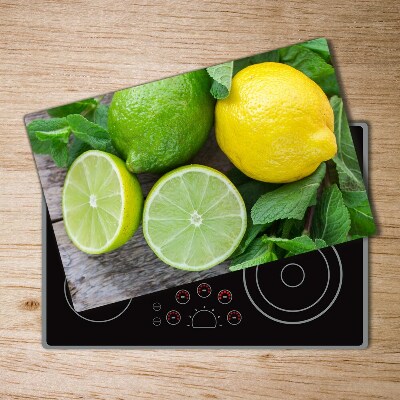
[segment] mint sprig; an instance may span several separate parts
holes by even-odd
[[[321,198],[316,207],[311,233],[313,237],[321,239],[325,241],[327,245],[333,245],[346,241],[350,228],[351,222],[349,212],[343,201],[342,194],[337,185],[333,184],[332,186],[324,189]]]
[[[245,253],[238,256],[232,259],[231,262],[230,271],[235,271],[254,266],[260,265],[269,262],[277,260],[278,258],[273,249],[273,244],[265,243],[262,238],[258,238],[253,241]]]
[[[274,243],[279,247],[287,251],[286,257],[295,255],[315,250],[326,246],[327,245],[325,241],[321,239],[316,239],[315,241],[308,236],[304,235],[290,239],[281,238],[277,237],[269,237],[265,235],[263,238],[263,243]]]
[[[219,99],[223,99],[228,96],[230,91],[233,72],[233,61],[225,63],[207,68],[207,73],[213,78],[213,82],[210,91],[214,98]]]
[[[333,159],[336,165],[339,178],[339,185],[341,190],[346,191],[364,191],[365,189],[362,177],[352,139],[350,130],[344,108],[342,99],[334,95],[330,100],[330,103],[334,112],[335,120],[334,130],[336,138],[338,150],[336,155]]]
[[[114,153],[115,151],[111,143],[111,139],[108,131],[99,125],[89,121],[81,115],[77,114],[73,114],[66,117],[66,119],[72,131],[77,138],[86,143],[94,149]]]
[[[317,190],[321,183],[325,175],[326,170],[325,163],[322,163],[313,174],[298,181],[286,184],[276,189],[261,196],[254,205],[251,211],[251,216],[254,224],[260,224],[270,223],[277,220],[290,218],[297,219],[302,219],[308,207],[316,203],[316,196]]]
[[[33,152],[37,154],[48,154],[52,157],[57,166],[62,167],[69,167],[76,158],[84,152],[88,150],[93,149],[104,151],[118,155],[111,142],[111,138],[107,129],[108,107],[105,105],[97,105],[92,114],[94,122],[80,114],[70,114],[61,118],[55,118],[35,120],[27,125],[27,129]],[[79,109],[75,102],[75,105],[68,110]],[[92,105],[95,103],[89,102],[88,104]]]
[[[56,117],[61,118],[71,114],[79,114],[83,113],[85,115],[94,110],[95,110],[99,103],[98,99],[91,98],[69,104],[64,105],[47,110],[47,113],[52,117]]]

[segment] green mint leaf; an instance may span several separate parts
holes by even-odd
[[[251,243],[255,240],[258,235],[266,230],[271,224],[268,224],[254,225],[251,219],[252,218],[248,218],[247,223],[247,228],[243,238],[241,242],[235,251],[232,255],[232,258],[234,258],[245,252]]]
[[[353,208],[356,207],[361,204],[367,199],[367,195],[365,190],[357,191],[343,191],[342,189],[342,194],[345,205],[349,208]]]
[[[284,63],[293,67],[302,72],[319,85],[328,97],[339,94],[339,89],[333,66],[327,63],[320,55],[301,44],[298,44],[284,48],[279,50],[280,58],[280,62]]]
[[[372,215],[368,199],[364,203],[356,207],[348,209],[350,215],[351,223],[351,228],[349,234],[353,235],[364,236],[368,236],[373,235],[376,231],[376,227]]]
[[[251,209],[260,197],[261,196],[279,187],[279,185],[275,184],[258,181],[254,180],[250,180],[250,181],[243,184],[237,187],[237,188],[241,195],[245,203],[247,211]]]
[[[67,143],[64,142],[59,140],[53,140],[51,143],[51,150],[50,152],[52,157],[54,161],[58,167],[66,167],[68,162],[68,147]]]
[[[223,99],[229,96],[229,91],[227,87],[216,81],[213,81],[212,86],[211,84],[210,92],[213,97],[218,100],[219,99]]]
[[[322,239],[326,242],[327,245],[333,245],[346,241],[350,228],[351,222],[349,212],[344,203],[341,191],[339,189],[335,183],[331,186],[324,189],[320,200],[316,206],[311,231],[312,237]]]
[[[280,60],[279,50],[274,50],[255,55],[250,57],[250,60],[251,64],[256,64],[266,62],[279,62]]]
[[[65,117],[71,114],[79,114],[83,112],[88,112],[96,108],[98,103],[97,99],[87,99],[84,100],[54,108],[47,110],[48,114],[52,117]]]
[[[109,108],[107,105],[103,104],[99,104],[97,108],[95,109],[94,114],[94,123],[98,125],[107,130],[108,130],[108,112]]]
[[[261,196],[254,205],[251,211],[251,216],[254,224],[261,224],[273,222],[273,221],[287,218],[300,219],[304,217],[305,212],[309,206],[315,204],[317,190],[321,183],[325,175],[326,169],[325,163],[322,163],[312,175],[295,182],[285,184],[274,190]]]
[[[309,49],[319,54],[325,61],[329,63],[330,61],[330,52],[327,41],[325,38],[318,38],[302,43],[301,42],[301,46]]]
[[[36,134],[38,132],[43,134],[47,132],[49,133],[67,128],[68,128],[68,124],[65,118],[54,118],[52,119],[41,119],[35,120],[31,122],[27,125],[27,130],[30,141],[32,147],[32,151],[37,154],[51,154],[51,141],[47,140],[39,140]]]
[[[237,60],[236,59],[233,63],[233,74],[231,75],[235,76],[238,72],[247,67],[251,65],[266,62],[279,62],[279,51],[277,50],[267,52],[263,53]]]
[[[210,91],[214,98],[219,99],[223,99],[228,97],[230,91],[232,78],[233,74],[233,61],[225,63],[207,68],[207,72],[214,81],[211,87]]]
[[[342,194],[345,205],[347,206],[350,214],[351,222],[351,226],[349,234],[353,236],[369,236],[375,233],[376,229],[368,199],[366,191],[361,191],[349,192],[343,191]]]
[[[91,146],[94,149],[109,152],[115,152],[111,143],[111,140],[108,131],[102,127],[94,123],[89,121],[81,115],[77,114],[73,114],[66,117],[67,120],[74,134],[77,138]]]
[[[270,244],[264,243],[262,238],[258,238],[254,240],[245,252],[237,257],[233,258],[231,261],[230,271],[237,271],[246,268],[263,264],[268,262],[277,260],[276,254],[272,251],[272,247]]]
[[[76,137],[74,137],[74,138],[71,145],[69,149],[68,160],[67,166],[69,168],[75,159],[85,152],[92,149],[92,147],[88,144]]]
[[[357,157],[352,139],[350,130],[344,108],[342,99],[334,95],[330,100],[331,105],[334,112],[334,130],[337,142],[338,150],[337,154],[333,159],[336,165],[339,179],[339,186],[342,191],[364,191],[365,189]]]
[[[233,61],[233,72],[232,76],[234,76],[241,70],[251,65],[252,65],[251,58],[252,57],[247,57],[245,58]]]
[[[316,238],[315,241],[315,243],[317,247],[317,249],[319,249],[327,246],[326,242],[322,239]]]
[[[279,247],[283,249],[288,251],[290,256],[307,252],[315,250],[326,245],[325,241],[318,239],[318,241],[313,241],[310,237],[306,235],[301,235],[303,236],[296,237],[292,239],[287,239],[274,237],[270,237],[264,236],[262,240],[266,243],[275,243]]]
[[[68,125],[67,127],[66,127],[51,131],[37,131],[35,132],[36,136],[40,141],[53,140],[59,140],[65,143],[68,143],[69,138],[71,131]]]
[[[237,186],[237,188],[241,195],[245,203],[247,211],[251,209],[260,196],[272,190],[278,186],[274,184],[261,182],[259,181],[251,180]],[[271,224],[263,224],[255,225],[249,216],[247,220],[247,228],[244,236],[240,244],[232,256],[235,257],[243,253],[257,236],[267,228]]]

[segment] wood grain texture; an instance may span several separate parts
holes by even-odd
[[[400,326],[399,277],[400,173],[398,159],[400,148],[399,98],[400,4],[396,0],[331,1],[325,0],[315,3],[293,0],[283,2],[230,0],[224,1],[177,1],[171,0],[137,1],[20,1],[0,0],[0,114],[1,118],[0,157],[0,399],[174,399],[178,398],[231,399],[398,399],[400,395]],[[23,116],[31,112],[163,77],[325,35],[330,40],[351,120],[366,120],[370,125],[370,188],[380,233],[370,241],[370,347],[361,351],[182,350],[122,351],[111,350],[83,351],[48,351],[41,348],[41,190],[23,123]]]

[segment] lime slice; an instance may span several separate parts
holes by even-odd
[[[64,222],[67,234],[75,245],[81,250],[90,254],[101,254],[115,249],[127,242],[137,229],[140,221],[143,203],[143,197],[140,185],[136,177],[131,174],[127,169],[124,162],[116,156],[101,151],[91,150],[84,153],[75,160],[68,172],[64,184],[62,204]]]
[[[163,176],[154,186],[146,199],[143,216],[143,231],[146,241],[158,257],[167,264],[176,268],[191,271],[201,271],[212,267],[227,259],[234,251],[239,244],[245,232],[247,223],[247,216],[244,203],[238,191],[225,175],[211,168],[199,165],[192,165],[179,168]]]

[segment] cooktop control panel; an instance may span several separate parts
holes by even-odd
[[[152,323],[154,327],[166,326],[182,328],[209,329],[225,326],[237,326],[243,319],[242,313],[239,309],[240,305],[235,305],[233,292],[227,287],[222,287],[213,286],[208,282],[200,282],[192,293],[184,288],[178,288],[174,296],[165,297],[158,299],[152,304]]]

